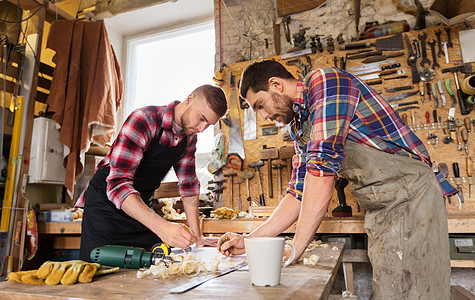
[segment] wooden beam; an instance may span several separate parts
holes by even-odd
[[[471,260],[451,260],[451,267],[454,268],[475,268],[475,261]]]
[[[79,222],[48,222],[44,223],[38,223],[38,233],[55,234],[80,234],[81,232],[81,223]]]
[[[287,15],[301,12],[315,8],[320,6],[326,3],[326,0],[276,0],[277,9],[277,13],[278,17],[286,16]]]
[[[46,17],[47,18],[45,18],[47,22],[51,23],[56,20],[66,19],[67,20],[76,20],[75,16],[72,16],[62,9],[60,8],[56,5],[50,2],[46,5],[47,10]]]
[[[80,245],[81,237],[79,236],[58,236],[54,238],[53,243],[53,249],[80,249]]]
[[[159,188],[154,192],[153,197],[155,199],[165,198],[180,197],[180,195],[178,189],[178,182],[164,182],[166,183],[161,183]]]
[[[475,295],[474,295],[460,285],[453,285],[455,286],[451,286],[451,291],[452,299],[457,300],[475,300]]]
[[[74,20],[76,16],[72,16],[56,5],[52,3],[47,0],[20,0],[20,8],[24,10],[28,10],[33,12],[37,9],[42,5],[46,5],[46,12],[45,19],[49,22],[55,21],[58,16],[58,19],[63,19]],[[18,1],[14,0],[8,0],[8,1],[18,6]]]

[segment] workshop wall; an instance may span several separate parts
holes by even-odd
[[[406,122],[426,145],[434,163],[445,163],[448,167],[448,178],[451,183],[461,186],[466,202],[461,206],[456,197],[446,204],[448,213],[453,215],[468,214],[475,212],[475,193],[469,192],[473,185],[473,176],[467,171],[467,159],[472,154],[468,154],[461,148],[459,149],[455,141],[446,144],[441,141],[450,133],[445,130],[450,105],[436,106],[434,101],[427,101],[418,95],[414,95],[410,100],[421,100],[418,104],[419,108],[401,115],[402,118],[405,114],[410,117]],[[268,160],[260,170],[260,177],[256,170],[247,164],[261,160],[262,156],[261,152],[263,148],[280,148],[285,146],[292,147],[292,142],[285,139],[285,128],[275,128],[275,123],[264,121],[257,117],[256,122],[256,130],[257,140],[244,140],[243,144],[245,155],[243,166],[245,171],[254,171],[254,176],[250,181],[250,196],[252,201],[259,202],[259,195],[263,193],[266,205],[270,209],[278,204],[281,195],[285,194],[285,188],[290,176],[288,168],[282,169],[280,177],[277,170],[268,171]],[[294,64],[288,64],[293,59],[286,59],[276,55],[265,56],[265,51],[263,54],[250,60],[227,64],[223,76],[224,82],[222,86],[230,100],[234,99],[232,92],[236,87],[230,86],[230,72],[234,75],[236,84],[244,68],[253,61],[266,58],[276,60],[288,65],[289,70],[297,78],[303,70]],[[449,63],[442,58],[437,59],[440,67],[436,69],[436,81],[449,79],[453,80],[453,75],[449,73],[442,73],[441,70],[461,63],[460,43],[458,39],[458,31],[465,30],[464,24],[451,27],[454,47],[448,49]],[[407,62],[408,52],[404,41],[404,55],[396,57],[396,62],[400,63],[401,71],[409,76],[396,80],[392,80],[379,85],[374,85],[374,89],[381,92],[384,97],[392,95],[387,89],[411,85],[412,81],[410,68]],[[241,173],[229,167],[224,167],[224,175],[238,173],[237,178],[233,181],[229,178],[225,181],[222,205],[236,208],[236,200],[239,190],[235,180],[242,180]],[[334,59],[344,57],[345,51],[336,50],[330,54],[325,48],[324,53],[308,54],[312,69],[334,66]],[[448,38],[445,32],[446,26],[437,26],[437,21],[433,20],[434,24],[421,31],[411,31],[406,34],[410,40],[416,40],[420,35],[427,34],[428,41],[436,38],[435,31],[440,30],[443,34],[443,41]],[[456,106],[455,119],[457,126],[457,133],[462,131],[465,119],[472,120],[471,115],[461,115],[460,108]],[[363,215],[365,211],[359,211],[355,200],[349,191],[349,186],[346,190],[347,204],[353,207],[353,215]],[[225,153],[228,153],[229,126],[221,126],[225,139]],[[431,116],[434,108],[441,117],[439,121],[426,120],[427,113]],[[244,110],[239,110],[241,126],[246,132],[246,126]],[[334,194],[327,215],[331,215],[331,211],[337,206],[338,202]],[[456,178],[452,167],[452,163],[458,163],[460,170],[460,178]],[[357,60],[348,60],[347,69],[363,64]],[[269,196],[270,186],[268,187],[270,173],[272,173],[273,191],[273,197]],[[244,182],[241,187],[241,198],[246,199],[248,195]],[[469,138],[467,145],[472,153],[475,143],[474,138]],[[243,211],[250,206],[248,201],[242,200]],[[281,190],[277,189],[279,176],[282,181]],[[428,46],[429,58],[432,62],[432,52]],[[235,49],[244,49],[245,46],[234,45]],[[275,134],[269,134],[269,129],[275,129]],[[436,146],[432,137],[438,137]],[[262,188],[258,185],[259,177],[262,183]],[[302,55],[300,62],[305,61]],[[230,55],[226,51],[223,56]],[[375,38],[367,41],[374,42]],[[452,82],[452,89],[456,88]]]
[[[286,53],[292,46],[286,39],[281,18],[277,16],[276,0],[214,0],[216,37],[216,67],[220,66],[220,59],[219,50],[221,45],[222,62],[228,64],[248,60],[263,58]],[[327,0],[324,6],[292,15],[289,27],[291,35],[297,33],[300,27],[309,28],[306,32],[306,37],[322,35],[322,44],[326,45],[324,38],[331,34],[334,39],[342,32],[343,38],[347,43],[357,36],[355,27],[353,1],[333,0]],[[414,15],[408,14],[396,6],[392,0],[363,0],[361,3],[359,28],[361,33],[366,22],[377,21],[381,24],[390,21],[397,21],[406,20],[412,29],[416,20]],[[276,53],[274,49],[273,27],[274,23],[280,24],[281,53]],[[428,27],[438,24],[439,20],[428,14],[426,20]],[[425,8],[429,7],[435,0],[426,0],[421,2]],[[221,19],[221,26],[218,25]],[[219,29],[221,27],[221,37]]]

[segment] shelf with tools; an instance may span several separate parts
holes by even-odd
[[[214,234],[219,235],[228,232],[248,233],[263,223],[266,219],[259,218],[255,219],[236,219],[232,220],[222,219],[202,219],[202,225],[203,234],[209,235]],[[364,216],[356,216],[354,217],[341,218],[329,217],[324,219],[317,232],[322,234],[326,233],[330,234],[335,233],[355,233],[353,234],[365,233],[364,226]],[[81,222],[46,222],[42,223],[38,223],[38,231],[40,234],[61,235],[77,235],[81,233]],[[459,215],[449,214],[448,219],[449,233],[456,233],[460,234],[467,233],[471,233],[470,229],[475,227],[475,215]],[[294,224],[284,233],[295,233],[296,224]],[[175,221],[178,222],[186,222],[184,221]]]
[[[467,103],[467,111],[462,112],[459,103],[454,68],[457,68],[457,79],[459,86],[470,73],[471,64],[463,65],[459,33],[470,29],[459,27],[437,26],[418,31],[403,32],[399,42],[403,47],[389,51],[382,51],[378,49],[352,50],[341,50],[337,48],[330,54],[327,49],[322,53],[308,54],[296,57],[282,56],[268,57],[284,64],[294,76],[302,78],[306,71],[329,66],[342,67],[341,63],[345,62],[347,71],[370,69],[363,61],[382,67],[392,66],[383,72],[359,75],[377,78],[366,80],[384,97],[390,99],[400,116],[422,141],[430,153],[434,168],[438,168],[455,186],[461,187],[464,201],[461,206],[456,196],[447,201],[447,212],[464,220],[465,216],[475,214],[475,191],[471,191],[473,180],[472,150],[475,144],[474,132],[475,120],[472,110],[472,104]],[[249,195],[254,206],[262,202],[261,196],[271,212],[285,193],[287,183],[290,178],[290,156],[284,153],[286,148],[293,150],[293,142],[287,137],[286,127],[277,127],[274,123],[262,120],[257,115],[255,129],[256,139],[243,141],[245,157],[242,171],[231,167],[224,167],[223,173],[227,175],[224,179],[223,206],[238,208],[239,190],[243,210],[248,210],[250,202],[246,201]],[[237,97],[232,91],[237,92],[237,83],[242,70],[252,61],[247,61],[226,66],[223,70],[224,83],[222,86],[228,97]],[[409,53],[407,45],[407,39],[416,55],[414,48],[419,44],[421,57],[416,60],[417,76],[423,76],[424,81],[413,83],[411,66],[408,62]],[[346,186],[345,192],[347,204],[352,206],[353,216],[363,216],[365,212],[358,209],[357,203]],[[239,113],[242,131],[246,133],[249,129],[250,112],[240,108]],[[339,204],[335,192],[325,217],[331,217],[331,211]],[[229,126],[222,125],[225,141],[224,153],[228,152]],[[430,61],[421,66],[423,53],[421,43],[425,40],[425,56]],[[448,32],[452,46],[447,45],[446,52],[442,43],[449,40]],[[230,73],[234,79],[234,88],[229,85]],[[377,39],[364,40],[373,45],[377,45]],[[469,232],[474,232],[475,228],[472,223]],[[231,181],[229,174],[235,174]],[[456,102],[452,102],[452,92]],[[239,106],[242,101],[235,100]],[[436,53],[432,56],[432,47]],[[465,102],[468,95],[463,95]],[[440,49],[438,43],[439,38],[441,42]],[[436,94],[438,103],[434,99]]]

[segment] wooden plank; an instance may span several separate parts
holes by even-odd
[[[355,294],[354,285],[353,267],[353,263],[349,262],[343,262],[343,267],[345,279],[346,290],[350,292],[351,294]]]
[[[51,86],[51,80],[40,76],[38,78],[38,87],[45,88],[43,89],[50,90]]]
[[[9,58],[9,62],[12,63],[12,62],[16,64],[17,65],[19,65],[23,57],[23,56],[21,53],[14,50],[10,52]],[[3,60],[3,46],[0,48],[2,49],[0,52],[0,60],[4,61]]]
[[[75,20],[75,16],[72,16],[68,13],[53,3],[49,2],[46,6],[47,10],[47,12],[45,20],[50,23],[54,22],[58,19]]]
[[[459,285],[455,285],[451,286],[451,293],[453,300],[475,300],[475,296],[463,287]]]
[[[44,223],[38,223],[38,231],[39,233],[50,234],[80,234],[81,232],[81,222],[48,222]]]
[[[247,233],[253,230],[262,224],[267,219],[236,219],[232,220],[218,219],[203,219],[203,233],[210,234],[221,234],[227,232]],[[364,217],[352,217],[350,218],[324,218],[320,227],[317,233],[347,233],[351,234],[364,233]],[[81,222],[49,222],[47,223],[38,223],[38,230],[40,234],[60,234],[81,233]],[[449,233],[471,233],[475,227],[475,216],[466,216],[462,217],[456,216],[449,216],[448,222],[449,226]],[[295,233],[296,224],[294,224],[284,233]]]
[[[343,255],[342,262],[370,263],[369,258],[366,249],[345,249]]]
[[[49,65],[42,62],[40,64],[39,72],[47,75],[51,77],[53,77],[54,71],[54,67]]]
[[[178,181],[174,182],[167,182],[161,183],[159,188],[155,191],[153,197],[154,199],[167,198],[176,197],[180,197],[180,195],[178,189]]]
[[[449,233],[474,233],[475,231],[475,215],[471,214],[469,215],[465,215],[449,214],[448,217],[448,225]]]
[[[475,268],[475,261],[473,260],[451,260],[451,267],[454,268]]]
[[[50,94],[45,93],[41,91],[37,91],[36,97],[35,100],[40,102],[42,103],[46,103],[47,99],[49,95]]]
[[[51,23],[57,19],[66,19],[71,20],[75,19],[75,18],[59,7],[52,3],[47,0],[20,0],[20,5],[21,9],[25,10],[29,10],[33,12],[41,5],[45,4],[46,10],[46,20]],[[18,0],[7,0],[10,2],[18,6]]]
[[[15,83],[7,79],[7,80],[5,84],[6,88],[6,92],[11,93],[13,93],[15,87]],[[0,87],[0,91],[3,91],[3,79],[4,78],[0,77],[0,83],[1,81]]]
[[[326,3],[326,0],[278,0],[276,1],[277,7],[277,13],[278,17],[286,16],[287,15],[301,12],[315,8],[320,6],[325,3]]]
[[[44,3],[43,1],[39,0],[19,0],[21,1],[13,0],[7,0],[18,7],[18,2],[20,2],[20,5],[21,9],[26,10],[28,10],[37,9],[40,5]]]
[[[79,249],[80,247],[81,237],[79,236],[59,236],[54,238],[53,243],[53,249]]]
[[[319,256],[320,260],[316,266],[307,266],[300,263],[282,269],[281,284],[274,287],[260,287],[254,286],[250,283],[249,272],[245,270],[236,271],[209,281],[181,295],[172,295],[168,293],[170,289],[194,279],[187,276],[176,276],[166,279],[150,279],[146,278],[140,279],[136,278],[136,270],[121,270],[115,274],[96,277],[93,282],[86,284],[77,284],[69,286],[58,285],[54,286],[34,286],[8,282],[0,282],[0,299],[46,299],[85,298],[107,299],[111,298],[118,299],[161,299],[165,298],[192,299],[217,298],[222,299],[287,299],[291,298],[302,299],[327,299],[342,257],[343,243],[329,243],[330,247],[325,249],[320,247],[303,255],[308,256],[315,254]],[[332,250],[335,245],[339,250]]]
[[[9,61],[9,62],[7,65],[7,77],[11,77],[16,79],[18,76],[18,67],[12,65],[11,61]],[[0,74],[3,81],[4,71],[4,62],[2,61],[0,61]],[[1,49],[0,47],[0,52],[2,52]]]

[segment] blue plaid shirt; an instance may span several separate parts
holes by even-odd
[[[383,98],[367,85],[355,76],[342,70],[331,67],[312,71],[303,81],[299,81],[297,88],[297,94],[294,103],[294,108],[299,117],[295,119],[291,125],[291,135],[294,141],[294,146],[296,154],[293,158],[293,172],[287,191],[298,199],[302,198],[304,178],[307,172],[315,176],[337,176],[344,156],[343,146],[346,138],[363,145],[392,154],[404,156],[423,161],[432,166],[428,151],[421,140],[413,133]],[[454,194],[458,192],[440,173],[434,172],[445,196]],[[301,132],[307,132],[307,136],[301,136]],[[311,130],[305,130],[308,126],[312,126]]]

